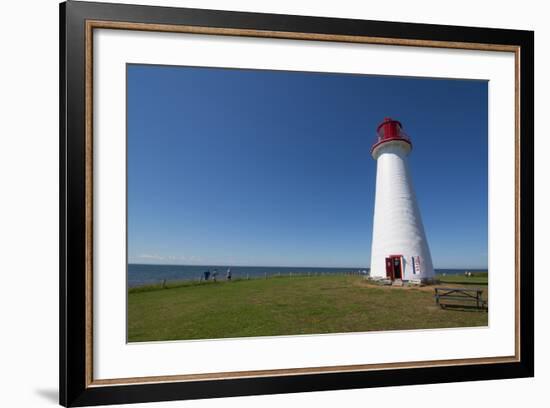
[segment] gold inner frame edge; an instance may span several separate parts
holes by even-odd
[[[520,47],[515,45],[475,43],[362,36],[242,29],[142,23],[96,20],[87,20],[85,27],[85,177],[85,278],[86,309],[85,382],[86,387],[99,387],[103,386],[214,380],[258,377],[347,372],[432,367],[456,365],[509,363],[521,361],[520,349],[520,174]],[[107,379],[93,379],[93,372],[93,30],[102,28],[138,31],[160,32],[284,39],[405,46],[472,50],[502,52],[514,52],[515,62],[515,218],[515,355],[511,356],[387,363],[294,368],[282,369],[207,373],[145,377],[134,377]]]

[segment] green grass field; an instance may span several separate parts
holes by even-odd
[[[291,277],[245,280],[229,282],[183,283],[164,288],[156,287],[134,288],[128,292],[128,338],[129,342],[167,340],[200,339],[349,332],[481,326],[487,325],[488,313],[476,311],[444,310],[435,305],[432,287],[412,288],[393,288],[376,286],[368,283],[359,276],[337,276]],[[486,285],[478,281],[477,286],[484,287],[486,297]],[[442,282],[446,287],[454,282]]]
[[[437,278],[442,284],[445,283],[463,285],[479,285],[483,286],[488,284],[488,272],[476,272],[470,277],[462,275],[448,275],[446,276],[438,275]]]

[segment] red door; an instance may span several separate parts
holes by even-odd
[[[387,257],[386,259],[385,257],[386,265],[386,276],[387,278],[392,280],[394,279],[393,276],[393,264],[392,259],[391,257]]]
[[[401,264],[402,255],[391,255],[385,258],[386,266],[386,278],[393,280],[398,279],[402,279],[402,262]]]

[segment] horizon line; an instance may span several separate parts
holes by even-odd
[[[366,267],[356,266],[319,266],[309,265],[305,266],[291,265],[250,265],[228,264],[204,263],[206,264],[189,264],[167,263],[154,263],[132,262],[127,262],[127,265],[144,265],[167,266],[199,266],[232,267],[253,267],[286,268],[321,268],[328,269],[332,268],[349,269],[369,269],[370,271],[370,266]],[[489,270],[488,266],[484,267],[435,267],[434,265],[434,270],[439,269],[472,270]]]

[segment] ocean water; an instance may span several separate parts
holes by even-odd
[[[217,268],[217,280],[226,280],[227,269],[231,267],[232,279],[259,278],[278,276],[288,276],[291,274],[300,274],[304,275],[313,274],[367,274],[370,268],[366,267],[346,268],[293,267],[273,267],[251,266],[209,265],[198,266],[196,265],[164,265],[142,264],[128,264],[128,287],[133,287],[161,283],[164,279],[168,282],[172,281],[193,280],[199,280],[205,271],[209,270],[212,272]],[[448,275],[458,274],[462,274],[467,270],[465,269],[436,269],[436,273],[440,274],[444,273]],[[478,270],[470,269],[466,269],[471,272],[478,272]]]

